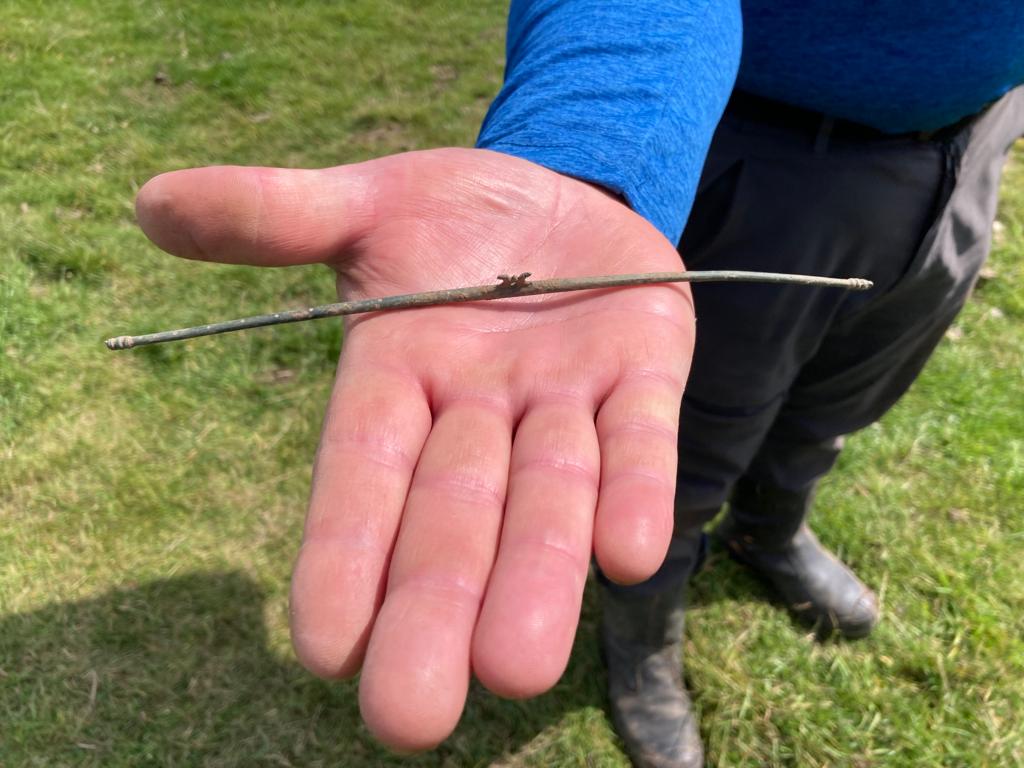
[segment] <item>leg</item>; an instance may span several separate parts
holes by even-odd
[[[615,724],[637,766],[699,765],[700,739],[681,675],[684,596],[703,525],[716,515],[738,477],[746,471],[779,414],[801,361],[811,356],[846,296],[837,292],[780,286],[694,285],[698,322],[697,346],[686,395],[681,406],[675,540],[667,562],[652,581],[626,589],[602,582],[605,610],[602,634],[609,671],[610,704]],[[828,182],[841,171],[806,161],[814,141],[791,135],[752,140],[746,125],[727,114],[715,138],[681,250],[689,268],[743,268],[844,275],[865,275],[864,264],[843,264],[844,250],[807,248],[833,240],[825,216],[795,216],[822,204],[840,206],[844,194]],[[906,227],[907,201],[920,198],[918,180],[875,196],[878,217],[900,207],[904,213],[883,230],[905,247],[920,235]],[[937,154],[929,150],[916,157],[922,171],[938,177],[941,168]]]
[[[607,667],[609,700],[615,727],[635,765],[643,767],[699,768],[704,765],[702,745],[691,702],[683,687],[681,662],[686,586],[701,554],[702,535],[699,529],[694,529],[686,535],[674,537],[665,563],[654,577],[640,585],[625,587],[611,583],[598,570],[597,577],[601,587],[603,612],[600,633],[603,658]]]
[[[813,498],[813,486],[798,492],[789,491],[770,485],[756,483],[747,476],[737,482],[730,503],[729,512],[714,530],[713,535],[727,546],[732,557],[750,567],[773,586],[796,617],[816,630],[820,637],[826,637],[834,631],[847,638],[865,637],[873,629],[879,618],[878,599],[847,566],[823,547],[805,523]]]
[[[813,357],[804,364],[764,441],[732,495],[729,514],[716,531],[736,558],[748,564],[773,584],[798,616],[825,630],[836,629],[848,637],[867,634],[878,618],[874,596],[852,573],[821,546],[805,524],[817,480],[829,471],[841,447],[843,435],[864,427],[879,419],[911,385],[967,298],[987,254],[1000,173],[1008,144],[1024,126],[1020,91],[950,141],[946,148],[956,172],[956,185],[903,276],[886,293],[854,311],[839,314]]]
[[[945,206],[948,183],[955,172],[939,144],[884,140],[876,147],[845,143],[823,154],[815,135],[790,124],[741,114],[730,106],[715,138],[680,251],[690,269],[739,268],[871,277],[878,288],[868,296],[802,288],[694,285],[698,322],[697,350],[681,413],[675,543],[664,568],[652,581],[629,589],[604,584],[606,618],[602,628],[609,668],[611,705],[616,725],[637,765],[692,765],[700,753],[699,739],[680,672],[685,584],[695,561],[700,532],[745,473],[804,477],[807,488],[831,467],[843,429],[812,438],[798,437],[792,448],[776,455],[771,448],[786,436],[781,425],[798,423],[787,416],[810,390],[809,360],[824,370],[834,364],[816,356],[837,319],[852,317],[906,282],[920,266],[914,257],[934,235],[936,213]],[[886,327],[857,342],[885,346]],[[658,735],[644,728],[658,721]]]

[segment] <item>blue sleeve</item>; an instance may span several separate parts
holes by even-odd
[[[678,242],[690,208],[710,141],[735,79],[741,48],[740,0],[513,0],[509,14],[505,81],[482,126],[477,146],[524,158],[564,174],[594,182],[620,194],[672,242]]]

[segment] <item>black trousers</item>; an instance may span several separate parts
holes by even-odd
[[[795,492],[806,489],[832,468],[844,435],[876,422],[906,391],[965,302],[988,253],[1001,171],[1012,143],[1024,133],[1024,90],[1021,86],[972,119],[932,135],[888,135],[740,94],[732,99],[716,133],[680,250],[688,269],[749,269],[870,278],[876,286],[865,294],[818,288],[733,284],[694,284],[698,337],[693,364],[681,410],[676,535],[705,523],[719,508],[740,476]]]

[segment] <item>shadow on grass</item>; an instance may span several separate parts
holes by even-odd
[[[523,750],[530,752],[529,742],[569,713],[584,708],[602,709],[604,677],[594,643],[595,606],[589,597],[572,663],[559,685],[551,693],[529,702],[506,702],[474,687],[459,730],[436,751],[413,758],[397,758],[379,747],[360,723],[354,683],[329,683],[312,678],[293,660],[269,651],[263,616],[265,596],[257,584],[239,572],[193,574],[114,590],[94,599],[60,604],[0,619],[0,751],[12,765],[305,765],[486,765]]]
[[[777,604],[782,607],[773,591],[747,568],[733,561],[722,545],[714,543],[710,545],[707,557],[696,574],[692,577],[688,595],[688,607],[694,609],[724,601],[735,602],[759,601]]]

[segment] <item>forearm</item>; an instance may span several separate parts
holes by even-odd
[[[510,10],[505,83],[484,121],[477,145],[524,158],[557,171],[601,185],[623,196],[637,212],[649,220],[673,243],[678,240],[690,208],[710,140],[733,83],[739,61],[741,30],[739,0],[513,0]]]

